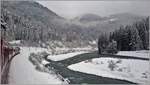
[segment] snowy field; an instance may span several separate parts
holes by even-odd
[[[80,54],[87,53],[87,51],[82,51],[78,52],[75,52],[63,54],[55,55],[49,55],[47,58],[53,61],[58,61],[65,60],[65,59],[73,57]]]
[[[143,50],[141,51],[121,51],[117,53],[117,55],[121,55],[130,56],[140,57],[145,58],[150,58],[150,51],[148,50]]]
[[[72,70],[81,72],[85,73],[92,74],[100,76],[113,78],[126,80],[137,83],[141,83],[145,84],[149,83],[150,77],[150,66],[149,61],[142,60],[126,59],[109,58],[94,58],[94,59],[83,61],[79,63],[68,66],[68,68]],[[129,52],[130,53],[129,55],[133,53]],[[147,54],[142,54],[145,55]],[[135,53],[137,53],[136,51]],[[140,55],[142,55],[141,53]]]
[[[146,83],[148,82],[148,78],[150,78],[150,74],[149,69],[150,69],[149,65],[149,61],[128,59],[124,59],[108,58],[94,58],[94,59],[83,61],[79,63],[68,66],[69,69],[76,71],[92,74],[100,76],[113,78],[126,80],[131,81],[137,83]],[[11,64],[10,68],[9,79],[9,83],[12,84],[62,84],[63,82],[59,79],[58,79],[56,75],[37,71],[32,63],[28,60],[30,53],[36,53],[40,52],[45,51],[48,53],[50,53],[51,52],[46,50],[48,49],[33,47],[21,47],[21,53],[14,58]],[[89,51],[81,51],[79,52],[75,52],[63,54],[55,55],[50,55],[49,54],[48,59],[55,61],[58,61],[73,57],[80,54],[86,53]],[[141,57],[149,57],[149,53],[146,51],[126,51],[122,51],[117,54],[119,55],[127,55]],[[46,64],[50,62],[48,62],[44,60],[43,59],[42,64]]]
[[[13,40],[15,41],[10,41],[9,44],[20,44],[21,42],[21,40]]]
[[[10,68],[9,79],[9,83],[12,84],[61,84],[62,82],[62,81],[58,79],[55,75],[52,75],[50,74],[37,71],[31,62],[28,60],[30,53],[34,52],[35,53],[44,51],[48,51],[47,50],[43,48],[29,47],[21,47],[21,53],[19,55],[15,56],[15,57],[12,61]],[[46,63],[44,60],[43,63]]]

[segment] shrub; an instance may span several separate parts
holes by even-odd
[[[118,67],[116,63],[112,60],[108,61],[108,69],[109,67],[111,71],[114,71],[116,67]]]

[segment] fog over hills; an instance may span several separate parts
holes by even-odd
[[[120,25],[125,25],[134,23],[134,22],[142,20],[145,17],[131,14],[121,13],[123,14],[117,14],[105,17],[102,17],[98,15],[94,14],[86,14],[75,18],[70,20],[66,19],[40,4],[36,2],[32,1],[3,1],[1,11],[2,9],[2,18],[8,25],[8,31],[7,36],[12,36],[7,40],[25,40],[31,42],[37,42],[37,43],[41,42],[45,43],[49,41],[54,41],[56,40],[62,42],[67,42],[74,43],[73,45],[79,46],[89,44],[89,41],[93,41],[97,40],[98,36],[102,33],[114,31],[115,29],[119,29]]]
[[[73,1],[65,0],[67,1],[30,0],[19,1],[1,0],[1,35],[0,33],[1,40],[1,54],[0,65],[2,65],[1,70],[2,74],[0,83],[5,84],[62,84],[129,84],[148,84],[150,79],[149,64],[149,52],[150,48],[149,43],[149,33],[150,35],[149,24],[150,24],[149,19],[148,12],[150,15],[150,10],[145,9],[149,7],[150,2],[141,2],[137,1],[133,2],[127,1],[120,1],[116,0],[114,1],[110,0],[104,1]]]
[[[124,13],[128,13],[144,16],[150,16],[150,10],[147,9],[150,8],[150,2],[148,1],[132,1],[134,0],[130,1],[131,0],[123,1],[113,1],[107,0],[109,1],[36,1],[39,3],[51,10],[60,15],[61,16],[62,16],[68,19],[72,19],[78,16],[80,16],[86,14],[92,14],[90,13],[98,15],[102,17],[111,16],[109,15]]]
[[[104,20],[104,18],[102,18],[102,17],[95,14],[84,14],[84,15],[74,18],[75,20],[79,20],[81,22],[86,22],[99,21]]]

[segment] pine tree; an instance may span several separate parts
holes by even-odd
[[[138,36],[138,31],[133,25],[133,28],[131,30],[131,38],[130,42],[131,50],[141,50],[143,47],[143,45],[139,35]]]
[[[109,38],[108,40],[107,35],[106,33],[104,34],[102,34],[99,36],[98,43],[99,54],[101,54],[104,50],[104,48],[105,50],[109,42]]]
[[[145,19],[141,20],[143,21],[138,22],[137,21],[134,25],[138,31],[139,33],[139,35],[142,41],[143,47],[143,49],[148,49],[149,45],[149,19],[147,18]]]

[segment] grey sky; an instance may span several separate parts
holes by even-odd
[[[140,1],[38,1],[39,3],[48,8],[59,15],[66,18],[73,18],[80,15],[87,13],[91,13],[96,14],[102,16],[107,16],[112,14],[121,13],[126,13],[124,12],[132,13],[140,15],[150,15],[150,1],[142,1],[144,2]]]

